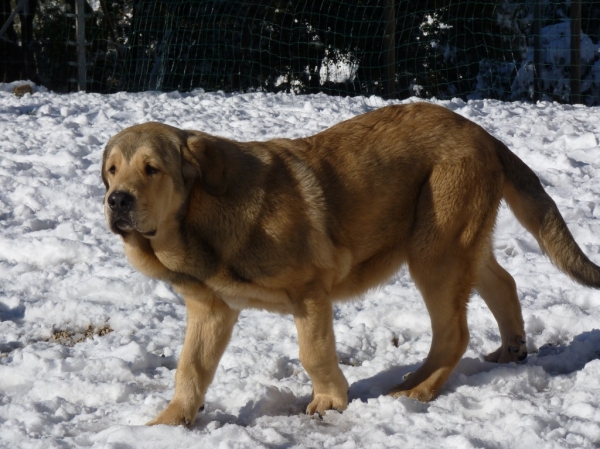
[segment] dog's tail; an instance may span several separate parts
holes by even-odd
[[[567,274],[575,281],[586,286],[594,288],[600,288],[600,267],[591,262],[576,243],[555,203],[545,191],[534,172],[502,143],[498,141],[497,153],[503,167],[505,176],[504,197],[509,206],[518,220],[536,239],[542,249],[559,269]]]

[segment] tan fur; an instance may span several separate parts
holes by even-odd
[[[127,257],[136,268],[149,276],[170,282],[185,299],[188,312],[186,337],[177,372],[173,402],[151,424],[188,424],[194,421],[241,309],[254,308],[293,314],[298,332],[301,362],[313,380],[314,396],[306,411],[310,414],[346,408],[348,385],[338,365],[332,319],[332,302],[354,297],[383,282],[405,263],[423,296],[431,318],[433,336],[430,352],[423,365],[390,393],[428,401],[436,396],[463,354],[469,339],[466,317],[467,302],[473,289],[478,290],[498,322],[503,345],[486,359],[495,362],[519,361],[526,357],[525,333],[514,280],[494,259],[491,242],[499,202],[504,196],[516,215],[535,236],[557,266],[585,285],[599,287],[600,270],[581,253],[554,205],[529,168],[497,140],[475,124],[443,108],[423,103],[383,108],[339,124],[319,134],[303,139],[242,143],[150,122],[123,130],[109,141],[104,154],[102,175],[106,186],[105,213],[110,229],[122,236]]]

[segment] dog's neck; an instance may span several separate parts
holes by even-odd
[[[177,228],[178,223],[174,222],[169,226],[160,226],[156,234],[152,239],[148,240],[151,250],[160,262],[169,270],[177,272],[181,272],[182,268],[185,263],[185,256],[187,252],[185,245]]]
[[[149,277],[166,281],[174,285],[184,283],[196,282],[196,280],[186,275],[173,270],[160,260],[154,251],[149,240],[136,231],[133,231],[122,236],[124,245],[125,253],[130,262],[141,272]]]

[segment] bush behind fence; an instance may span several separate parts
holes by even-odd
[[[256,91],[358,95],[404,98],[411,96],[446,98],[494,98],[504,100],[532,100],[543,98],[564,102],[573,101],[571,89],[571,2],[508,0],[486,1],[325,0],[302,2],[275,0],[222,0],[210,1],[90,0],[83,2],[85,17],[86,90],[96,92],[159,90]],[[28,0],[28,14],[21,13],[0,42],[0,73],[6,82],[19,77],[27,77],[59,92],[77,89],[77,38],[74,0]],[[581,102],[590,105],[600,105],[600,1],[582,1],[580,53]],[[5,22],[13,4],[8,0],[0,0],[5,6],[0,15],[0,25]]]

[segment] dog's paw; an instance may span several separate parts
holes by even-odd
[[[311,416],[317,414],[320,416],[324,415],[327,410],[335,409],[341,412],[347,408],[348,402],[347,397],[341,398],[337,398],[333,396],[326,394],[316,394],[313,399],[308,406],[306,410],[306,414]]]
[[[525,339],[519,336],[518,336],[511,339],[507,345],[503,345],[495,351],[484,357],[485,361],[496,363],[508,363],[512,362],[519,363],[524,361],[527,357],[527,348]]]
[[[164,411],[159,414],[156,418],[145,424],[149,426],[159,425],[161,424],[175,426],[184,426],[188,427],[192,425],[196,417],[197,411],[193,412],[189,410],[187,411],[178,403],[171,402]],[[203,405],[200,410],[200,411],[204,409]]]
[[[421,385],[419,385],[411,389],[402,389],[404,384],[400,384],[393,388],[388,394],[390,396],[394,398],[398,398],[402,396],[417,400],[421,402],[428,402],[434,399],[438,394],[434,391]]]

